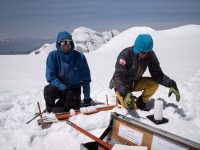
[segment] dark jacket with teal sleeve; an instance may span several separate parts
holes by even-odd
[[[127,87],[134,85],[134,81],[135,82],[140,79],[148,67],[149,69],[149,71],[153,79],[154,80],[160,84],[164,86],[169,87],[169,83],[171,80],[170,78],[163,73],[160,67],[160,65],[155,53],[153,51],[149,52],[148,56],[144,59],[140,60],[136,58],[136,57],[133,53],[132,47],[130,47],[125,49],[119,54],[115,67],[115,71],[113,77],[114,85],[117,91],[122,95],[126,95],[129,91]],[[122,59],[127,63],[123,65],[122,65],[119,63],[120,59]]]
[[[135,84],[133,83],[140,79],[148,67],[150,73],[153,80],[164,86],[169,87],[170,85],[171,79],[163,73],[162,68],[161,70],[160,64],[156,56],[156,55],[152,49],[153,45],[153,41],[150,35],[140,35],[136,40],[134,46],[126,48],[122,50],[117,59],[117,61],[115,67],[115,71],[113,76],[113,80],[115,88],[120,94],[120,95],[125,96],[129,91],[130,90],[126,87],[130,87]],[[141,52],[148,52],[148,54],[145,58],[141,59],[138,59],[138,53]]]
[[[90,85],[91,79],[89,67],[86,58],[85,58],[84,54],[74,50],[74,44],[72,40],[71,35],[67,32],[60,32],[58,35],[56,43],[57,50],[50,52],[47,58],[46,67],[46,76],[47,82],[48,82],[55,87],[62,91],[66,89],[72,88],[76,88],[82,86],[83,86],[83,92],[85,100],[90,98]],[[58,44],[62,39],[67,39],[71,40],[71,47],[72,47],[70,51],[66,53],[61,50]]]

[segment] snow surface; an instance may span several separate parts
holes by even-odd
[[[141,33],[147,33],[151,34],[154,40],[154,50],[158,57],[164,73],[176,81],[178,85],[181,95],[180,103],[176,102],[175,97],[168,98],[168,89],[162,86],[158,90],[152,98],[157,99],[160,97],[164,99],[164,107],[163,116],[169,119],[168,123],[157,126],[147,119],[146,116],[154,113],[153,109],[149,112],[137,110],[131,115],[126,115],[129,117],[134,117],[140,121],[199,143],[200,135],[200,76],[200,62],[199,64],[200,53],[199,49],[200,45],[200,25],[188,25],[168,30],[156,31],[147,27],[134,27],[127,30],[114,37],[106,44],[95,51],[85,54],[87,58],[90,68],[92,77],[91,90],[91,97],[100,102],[106,102],[106,94],[109,98],[109,104],[115,104],[115,96],[114,91],[108,88],[108,84],[113,74],[117,56],[122,49],[129,46],[132,46],[137,35]],[[43,97],[43,87],[47,84],[45,78],[45,66],[47,53],[53,49],[49,48],[47,52],[42,55],[20,55],[6,56],[0,55],[0,76],[1,80],[0,85],[0,140],[1,150],[20,150],[24,149],[37,150],[52,150],[56,149],[63,150],[80,150],[80,143],[91,141],[89,138],[73,129],[64,122],[59,122],[52,125],[51,128],[43,130],[37,125],[37,121],[33,120],[30,124],[25,124],[37,111],[37,106],[36,101],[40,102],[42,109],[44,109],[45,105]],[[109,123],[110,111],[96,113],[89,116],[81,114],[70,118],[70,120],[96,136],[100,136]],[[126,114],[126,110],[120,110],[115,108],[111,111],[115,111]],[[140,92],[134,94],[139,96]],[[50,46],[46,44],[46,48]]]

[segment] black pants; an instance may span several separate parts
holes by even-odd
[[[70,89],[64,94],[57,88],[49,84],[50,85],[45,86],[44,89],[44,98],[46,102],[46,108],[48,112],[52,112],[56,113],[63,112],[67,112],[71,109],[78,109],[80,108],[81,96],[81,87],[76,88],[72,88]]]

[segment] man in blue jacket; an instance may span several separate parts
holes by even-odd
[[[130,109],[138,109],[148,111],[148,108],[146,108],[146,104],[149,100],[152,95],[156,92],[160,84],[164,86],[169,88],[169,97],[173,92],[176,96],[176,100],[178,101],[180,100],[180,96],[178,88],[176,82],[164,74],[162,70],[158,59],[153,49],[153,40],[150,34],[140,34],[136,39],[134,45],[131,47],[126,48],[119,53],[115,67],[115,71],[113,77],[111,81],[110,88],[115,88],[116,95],[119,102],[123,108]],[[142,91],[142,94],[137,98],[131,93],[135,91]],[[148,67],[151,77],[143,77],[143,75]]]
[[[85,57],[82,53],[74,50],[74,44],[71,35],[67,32],[59,32],[57,38],[56,45],[57,49],[49,53],[46,64],[46,79],[49,85],[45,86],[44,91],[44,98],[46,102],[46,108],[49,113],[53,111],[54,113],[68,111],[72,108],[73,109],[79,109],[81,101],[81,85],[83,88],[83,96],[84,94],[83,106],[89,106],[91,102],[90,93],[90,83],[91,81],[90,70]]]

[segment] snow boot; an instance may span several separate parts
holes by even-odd
[[[146,103],[143,101],[142,96],[139,96],[136,102],[137,108],[144,111],[150,111],[150,109],[146,108]]]
[[[54,104],[55,106],[54,102],[55,100],[51,98],[44,98],[46,102],[46,109],[48,113],[51,113],[53,110]]]
[[[53,111],[53,107],[46,105],[46,109],[48,113],[51,113]]]

